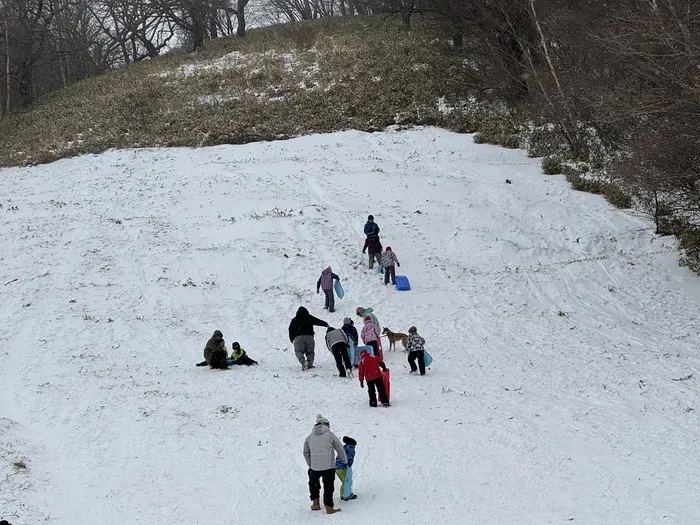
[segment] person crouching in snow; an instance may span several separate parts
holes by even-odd
[[[333,354],[339,373],[340,377],[347,377],[347,375],[352,375],[352,364],[349,357],[348,350],[348,337],[342,329],[336,329],[329,326],[325,338],[326,344],[329,350]]]
[[[377,235],[370,235],[366,237],[364,246],[362,251],[363,253],[368,252],[369,256],[369,269],[372,269],[375,260],[381,267],[382,245]]]
[[[341,489],[340,487],[341,500],[346,501],[358,498],[352,491],[352,480],[347,480],[347,468],[353,465],[355,454],[355,448],[357,444],[356,440],[345,435],[342,440],[344,444],[344,448],[347,458],[347,463],[343,463],[339,457],[336,460],[335,468],[337,477],[341,480]],[[349,493],[349,496],[345,497],[345,492]]]
[[[334,280],[340,281],[339,276],[333,273],[331,268],[329,265],[322,273],[317,282],[317,294],[319,294],[319,288],[322,289],[325,295],[325,304],[324,309],[328,309],[330,312],[334,312]]]
[[[358,372],[358,377],[360,382],[361,388],[364,388],[364,380],[367,380],[370,407],[377,407],[377,398],[375,388],[378,393],[380,402],[386,407],[390,406],[384,386],[382,371],[387,369],[381,358],[370,355],[366,350],[361,350],[361,359]]]
[[[395,266],[401,266],[396,255],[392,250],[390,246],[387,246],[382,256],[381,260],[381,264],[384,269],[385,273],[384,278],[384,284],[387,285],[390,278],[393,285],[397,284],[396,283],[395,272]]]
[[[371,316],[366,316],[364,319],[364,325],[361,332],[361,336],[363,341],[365,345],[371,346],[373,349],[373,354],[378,356],[380,355],[379,350],[378,341],[380,336],[378,328],[373,324]]]
[[[342,463],[348,463],[348,459],[340,440],[330,430],[330,422],[319,413],[316,418],[316,422],[310,434],[305,440],[303,450],[304,457],[309,468],[308,471],[310,498],[312,502],[311,510],[320,510],[319,500],[321,479],[323,483],[323,500],[326,512],[332,514],[341,510],[334,508],[333,498],[335,473],[335,451]]]
[[[245,365],[249,366],[258,364],[258,362],[248,357],[245,351],[237,341],[232,344],[232,350],[231,357],[227,360],[227,364],[232,365]]]
[[[207,342],[203,353],[204,361],[197,364],[197,366],[204,366],[209,365],[211,368],[226,369],[228,365],[227,362],[228,352],[227,352],[222,332],[218,330],[215,330],[212,336]]]
[[[421,375],[425,375],[424,346],[425,342],[424,338],[419,335],[415,326],[411,326],[408,331],[409,332],[407,344],[408,356],[408,361],[411,369],[410,373],[414,373],[419,369]],[[417,370],[415,362],[417,358],[418,362],[418,368]]]

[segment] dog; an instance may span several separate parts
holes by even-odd
[[[395,350],[396,341],[401,341],[405,351],[407,348],[407,338],[408,338],[407,334],[401,333],[395,333],[390,330],[384,326],[382,334],[387,336],[389,343],[389,351],[392,351],[392,347]]]

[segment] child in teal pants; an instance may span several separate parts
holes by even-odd
[[[347,480],[347,468],[353,465],[355,454],[355,447],[357,443],[352,437],[344,436],[342,440],[344,444],[344,448],[348,461],[347,465],[342,462],[339,457],[336,460],[336,474],[341,482],[341,486],[340,490],[341,500],[346,501],[358,498],[352,491],[351,480]],[[351,485],[346,488],[346,480]]]

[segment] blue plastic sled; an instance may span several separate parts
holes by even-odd
[[[404,275],[396,275],[396,289],[400,291],[406,291],[411,289],[410,284],[406,276]]]
[[[342,299],[344,296],[344,290],[340,281],[336,280],[334,282],[334,286],[335,292],[339,299]]]
[[[344,485],[344,489],[343,496],[344,498],[348,498],[352,493],[352,467],[348,466],[346,470],[346,479]]]
[[[354,348],[354,353],[352,357],[351,358],[353,365],[359,365],[361,358],[360,359],[360,354],[362,350],[366,350],[370,355],[373,355],[374,349],[370,346],[359,346]]]
[[[426,368],[430,366],[433,361],[433,359],[431,355],[426,351],[424,349],[424,363]]]

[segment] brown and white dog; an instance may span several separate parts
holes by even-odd
[[[390,330],[384,326],[382,334],[387,336],[389,343],[389,351],[395,350],[395,346],[397,341],[401,341],[405,351],[407,348],[407,338],[408,338],[407,334],[401,333],[395,333]]]

